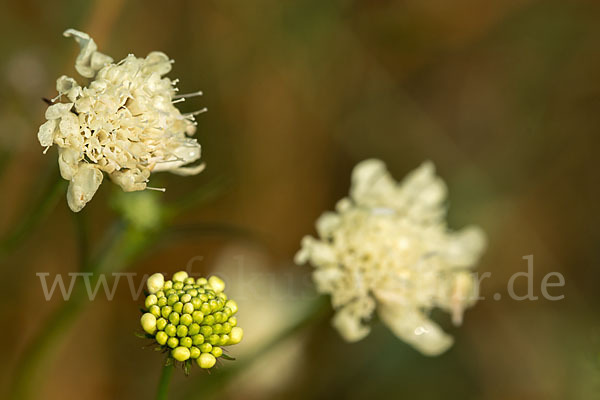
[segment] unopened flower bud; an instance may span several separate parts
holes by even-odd
[[[202,345],[203,344],[205,340],[203,335],[201,334],[197,334],[192,337],[193,345],[198,346]]]
[[[191,347],[193,343],[192,339],[188,336],[187,336],[180,339],[180,345],[185,347],[189,348]]]
[[[194,311],[194,305],[193,307],[192,303],[186,303],[183,305],[183,309],[182,312],[186,314],[192,314]]]
[[[179,297],[175,294],[172,294],[168,296],[167,301],[167,305],[172,306],[179,301]]]
[[[212,333],[212,326],[202,325],[200,329],[200,333],[205,337],[207,337],[211,335]]]
[[[232,316],[237,309],[237,304],[231,300],[227,300],[227,296],[222,292],[216,292],[223,289],[224,285],[219,278],[211,277],[211,280],[195,280],[181,273],[171,281],[166,281],[161,289],[155,294],[149,294],[144,302],[149,312],[142,316],[142,325],[147,333],[154,336],[156,343],[166,349],[172,349],[169,354],[174,359],[178,361],[185,361],[192,358],[207,369],[214,365],[214,361],[224,353],[222,347],[238,343],[242,338],[243,332],[240,328],[234,327],[238,321]]]
[[[190,324],[190,325],[188,329],[188,335],[192,336],[192,337],[196,335],[200,332],[200,325],[194,322],[195,323]]]
[[[230,344],[237,344],[242,340],[243,336],[243,329],[239,327],[233,327],[230,333]]]
[[[225,284],[223,280],[216,276],[212,276],[208,279],[208,283],[211,288],[216,292],[214,293],[219,293],[223,291],[225,288]]]
[[[177,327],[176,326],[172,324],[169,324],[165,327],[164,331],[168,336],[173,337],[175,336],[177,331]]]
[[[196,359],[201,355],[201,351],[197,347],[193,346],[190,349],[190,358],[195,359]]]
[[[177,336],[181,338],[184,337],[186,337],[188,333],[188,328],[184,325],[179,325],[177,328]]]
[[[183,283],[188,277],[188,275],[186,271],[180,271],[175,273],[174,272],[172,279],[175,282],[179,282]]]
[[[215,364],[216,363],[216,359],[213,354],[207,353],[202,353],[199,358],[196,359],[197,363],[200,367],[204,369],[208,369],[212,368]]]
[[[172,307],[166,305],[161,308],[161,313],[162,317],[167,318],[168,318],[172,311]]]
[[[204,316],[204,314],[200,311],[194,311],[192,314],[193,321],[199,324],[203,322]]]
[[[210,326],[215,324],[215,317],[212,315],[208,315],[204,317],[204,319],[203,324],[208,325]]]
[[[220,340],[220,336],[216,334],[213,334],[209,336],[208,341],[210,344],[214,346],[219,344]]]
[[[166,333],[161,331],[157,333],[155,338],[158,344],[161,345],[165,345],[169,338],[169,337]]]
[[[148,308],[152,306],[152,305],[156,305],[158,300],[157,296],[155,294],[151,294],[146,298],[145,303],[146,308]]]
[[[180,318],[180,324],[184,325],[185,326],[189,326],[193,321],[193,319],[191,315],[189,314],[182,314]]]
[[[158,318],[157,321],[156,325],[158,330],[163,331],[167,325],[168,323],[168,321],[166,319],[161,317],[162,318]]]
[[[220,339],[218,344],[221,346],[225,346],[229,344],[230,344],[231,338],[228,334],[224,334],[220,336]]]
[[[211,354],[213,354],[216,358],[220,357],[223,353],[223,351],[221,347],[213,347]]]
[[[238,307],[237,303],[233,300],[228,300],[226,303],[226,307],[227,307],[231,310],[232,314],[232,315],[237,313],[238,309]]]
[[[188,360],[191,355],[190,350],[189,348],[180,346],[172,350],[171,354],[175,360],[182,362]]]
[[[150,305],[149,312],[152,314],[157,318],[161,316],[161,310],[159,306],[157,305],[152,305],[151,307]]]
[[[171,323],[172,324],[176,326],[179,324],[180,318],[179,314],[176,312],[174,311],[170,313],[168,318]]]
[[[205,316],[211,314],[212,311],[210,305],[206,302],[201,304],[200,310]]]
[[[179,301],[173,304],[173,310],[178,313],[180,314],[183,313],[183,303]]]
[[[156,330],[156,316],[150,313],[146,313],[142,315],[141,320],[141,324],[144,331],[150,334],[154,334]]]
[[[191,295],[187,293],[180,297],[181,302],[185,304],[186,303],[190,302],[192,297],[191,296]]]
[[[212,346],[210,343],[206,342],[199,346],[199,348],[202,353],[207,353],[211,351],[212,351]]]
[[[163,288],[164,282],[164,276],[160,273],[155,273],[149,277],[147,281],[147,285],[148,291],[152,294],[157,292]]]

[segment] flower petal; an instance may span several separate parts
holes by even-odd
[[[103,176],[102,172],[90,164],[82,164],[79,168],[69,184],[67,195],[67,201],[71,210],[78,213],[92,198],[103,180]]]
[[[361,315],[354,313],[351,306],[347,306],[337,311],[332,321],[332,325],[336,328],[344,340],[351,342],[356,342],[363,339],[365,337],[370,333],[370,327],[362,322]]]
[[[74,103],[57,103],[48,107],[45,113],[46,119],[51,120],[58,119],[70,112],[70,111]]]
[[[93,39],[88,34],[72,29],[68,29],[62,35],[66,37],[72,37],[76,40],[80,47],[80,52],[76,59],[75,68],[81,75],[87,78],[93,78],[96,74],[96,72],[104,65],[98,65],[98,55],[94,55],[97,53],[97,46]],[[104,57],[99,58],[104,62],[112,62],[112,58],[109,57],[100,53]],[[93,55],[96,62],[92,63],[92,57]]]
[[[40,126],[38,133],[38,139],[41,145],[44,147],[52,146],[57,126],[57,120],[49,120]]]
[[[408,343],[424,354],[430,356],[436,356],[446,351],[453,344],[453,339],[448,335],[435,323],[423,315],[424,314],[415,308],[399,307],[393,304],[380,304],[378,306],[378,314],[381,319],[397,337]]]
[[[146,72],[150,73],[155,72],[162,76],[166,74],[171,71],[172,67],[172,63],[167,55],[159,51],[155,51],[148,54],[146,58],[147,63],[144,68]]]
[[[444,254],[446,261],[452,266],[461,268],[472,267],[480,257],[486,246],[486,238],[484,233],[480,228],[471,226],[463,229],[461,231],[451,234]]]
[[[83,156],[80,152],[72,148],[59,148],[59,155],[58,160],[60,172],[63,179],[67,180],[71,180],[76,173],[79,168],[79,163]]]

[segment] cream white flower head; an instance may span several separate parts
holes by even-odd
[[[176,81],[163,76],[171,70],[172,61],[162,52],[152,52],[144,58],[138,58],[131,54],[116,64],[111,57],[97,51],[96,43],[85,33],[70,29],[64,32],[64,36],[74,38],[81,48],[75,64],[76,69],[83,77],[91,79],[88,86],[81,86],[72,78],[62,75],[57,81],[57,90],[59,94],[53,101],[61,101],[49,106],[45,114],[47,121],[39,129],[38,138],[42,146],[48,148],[55,143],[59,149],[59,166],[62,177],[70,182],[67,197],[69,207],[77,213],[91,200],[102,181],[104,172],[125,191],[137,191],[146,189],[151,172],[166,171],[182,175],[193,175],[202,171],[204,165],[185,167],[200,158],[200,146],[196,139],[189,138],[196,130],[194,115],[200,113],[181,114],[173,104],[200,93],[176,96]]]
[[[356,166],[353,173],[350,197],[342,199],[336,207],[337,212],[327,212],[317,220],[317,229],[320,239],[305,237],[295,260],[299,265],[309,261],[315,268],[313,278],[319,292],[331,295],[332,305],[337,311],[332,323],[346,340],[351,342],[363,339],[371,331],[368,322],[375,311],[394,334],[428,356],[440,354],[451,346],[452,338],[427,316],[431,309],[438,308],[449,311],[455,324],[461,324],[464,310],[475,302],[478,282],[470,272],[485,247],[485,236],[479,228],[472,227],[451,233],[446,226],[444,203],[447,189],[443,181],[435,175],[433,163],[427,162],[411,173],[398,185],[389,174],[384,163],[378,160],[366,160]]]

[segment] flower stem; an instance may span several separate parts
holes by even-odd
[[[67,182],[57,175],[52,183],[48,185],[46,189],[40,195],[36,203],[31,208],[27,214],[22,217],[18,225],[11,230],[10,234],[0,240],[0,259],[7,255],[19,244],[24,240],[27,236],[38,224],[54,207],[57,203],[60,197],[64,194],[67,184]]]
[[[211,380],[205,380],[193,385],[178,398],[193,399],[198,399],[201,392],[203,398],[210,398],[226,387],[228,382],[235,377],[241,372],[248,369],[252,365],[266,355],[280,344],[312,325],[318,322],[327,315],[328,310],[330,310],[328,298],[324,296],[318,296],[307,305],[305,310],[291,323],[248,355],[225,368],[217,370]]]
[[[88,285],[92,288],[96,287],[101,274],[120,271],[126,268],[139,254],[153,243],[157,236],[144,235],[119,221],[114,227],[107,232],[104,244],[97,253],[97,257],[91,259],[82,257],[83,264],[79,271],[92,272],[88,282],[79,277],[75,282],[71,295],[44,324],[30,343],[21,357],[17,366],[11,392],[13,399],[28,399],[31,395],[30,390],[35,387],[30,383],[38,380],[41,371],[51,357],[53,350],[57,348],[61,338],[74,322],[81,311],[85,308],[88,297]]]
[[[156,400],[166,400],[167,398],[169,385],[174,369],[174,365],[171,361],[170,363],[166,363],[163,367],[160,379],[157,390]]]
[[[1,180],[3,174],[6,170],[7,165],[10,163],[13,154],[8,151],[4,150],[0,150],[0,178]]]

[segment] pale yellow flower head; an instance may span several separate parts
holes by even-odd
[[[411,173],[398,185],[389,174],[384,163],[378,160],[367,160],[357,165],[353,173],[350,197],[342,199],[334,212],[326,212],[317,220],[317,230],[320,238],[305,237],[296,258],[298,265],[309,261],[315,268],[313,278],[319,292],[329,294],[336,312],[333,323],[344,339],[351,342],[360,340],[370,333],[369,321],[375,310],[383,322],[400,338],[426,355],[438,355],[451,346],[452,338],[427,316],[431,309],[438,308],[449,311],[457,325],[462,322],[463,311],[475,301],[477,290],[475,276],[468,271],[477,261],[485,246],[485,236],[479,228],[472,227],[450,233],[445,222],[446,185],[435,175],[433,163],[427,162]]]
[[[56,143],[59,150],[59,165],[62,177],[70,182],[67,197],[69,207],[77,213],[91,200],[102,181],[104,172],[125,191],[137,191],[146,189],[150,174],[159,171],[168,171],[182,175],[198,174],[204,165],[185,167],[200,159],[200,146],[196,140],[189,137],[195,133],[194,113],[181,114],[173,103],[184,100],[186,96],[176,96],[175,82],[164,76],[171,70],[172,61],[162,52],[152,52],[144,58],[138,58],[131,54],[119,62],[114,64],[112,58],[97,51],[96,43],[85,33],[70,29],[63,35],[75,38],[81,49],[75,64],[76,70],[90,82],[87,86],[81,86],[72,78],[62,75],[57,81],[58,96],[46,111],[47,122],[40,127],[38,136],[41,145],[47,148]]]

